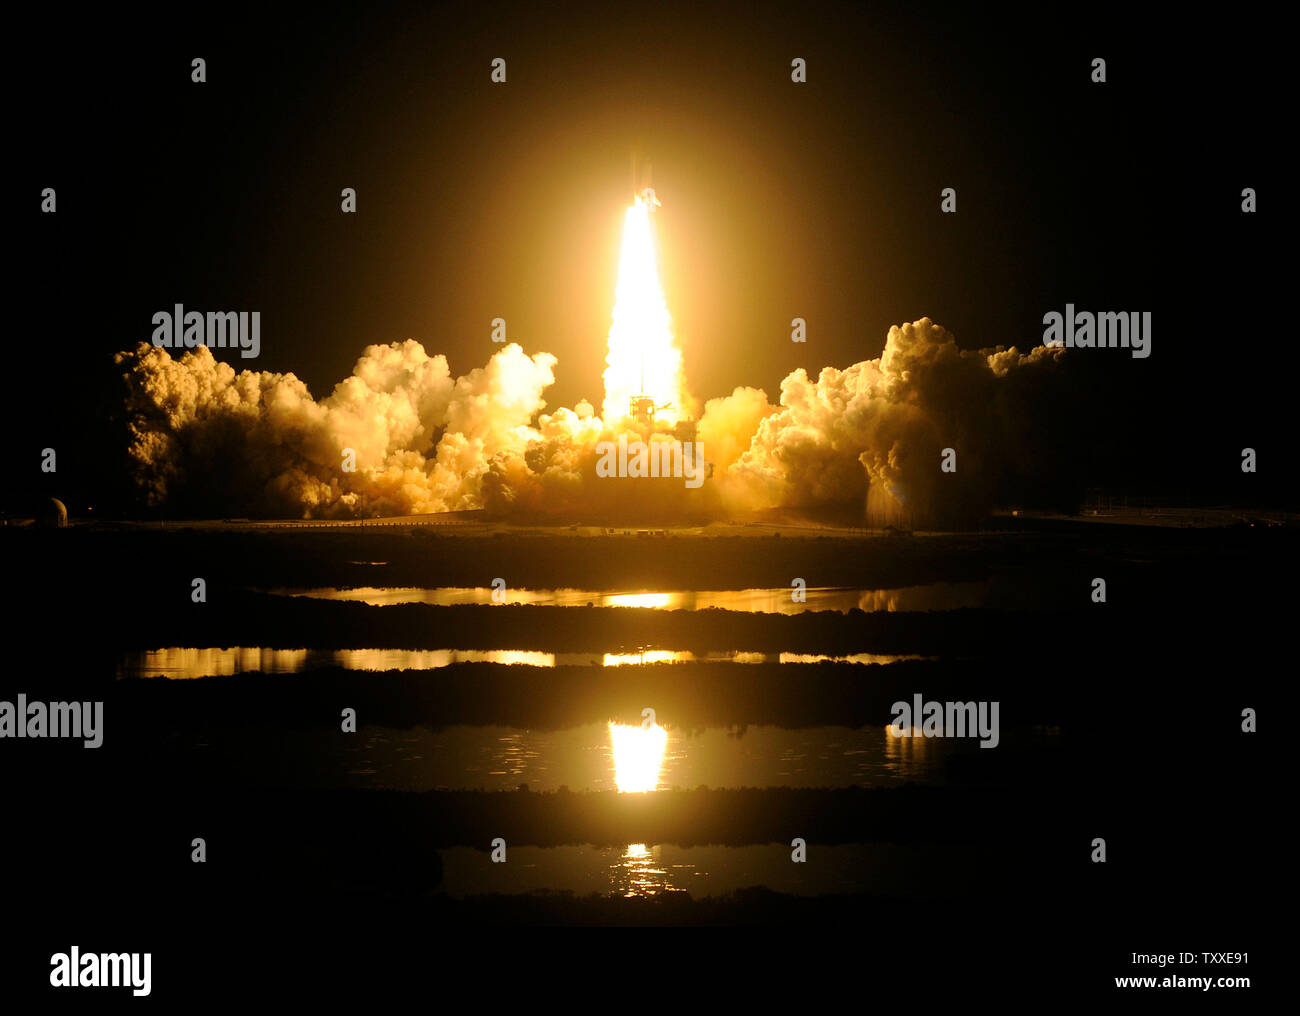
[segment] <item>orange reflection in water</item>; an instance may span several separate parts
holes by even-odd
[[[630,844],[619,862],[611,867],[612,887],[614,892],[624,897],[652,896],[672,888],[666,868],[661,865],[657,848],[649,848],[643,843]]]
[[[615,594],[604,597],[604,606],[652,608],[663,608],[669,606],[675,597],[670,593],[639,593],[637,594]]]
[[[665,650],[648,650],[638,653],[604,654],[602,665],[608,667],[654,663],[679,662],[691,662],[694,658],[693,653]]]
[[[540,667],[555,667],[555,657],[553,653],[514,650],[456,650],[356,649],[335,651],[334,658],[344,669],[369,671],[438,669],[460,663],[475,663],[479,662]]]
[[[615,785],[620,793],[643,793],[657,790],[667,744],[667,731],[656,723],[642,727],[609,722],[609,730],[613,757]]]
[[[885,745],[886,767],[904,778],[916,778],[922,773],[929,758],[931,747],[930,740],[923,736],[921,727],[895,727],[892,723],[885,726]]]

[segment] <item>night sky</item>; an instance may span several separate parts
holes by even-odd
[[[490,320],[505,317],[510,340],[560,358],[549,406],[599,401],[622,218],[633,189],[632,159],[653,166],[663,278],[693,393],[702,400],[752,384],[777,400],[779,380],[796,367],[844,366],[879,355],[889,326],[927,316],[952,331],[963,348],[1041,343],[1043,313],[1064,308],[1153,312],[1153,355],[1140,361],[1124,350],[1083,351],[1071,358],[1079,399],[1049,425],[1083,436],[1087,485],[1276,504],[1295,465],[1287,441],[1296,361],[1281,254],[1281,37],[1239,7],[1228,25],[1139,16],[1090,4],[1024,14],[973,5],[925,13],[910,5],[649,5],[462,4],[298,16],[218,5],[157,14],[104,12],[47,25],[48,11],[26,11],[14,34],[17,208],[13,301],[23,323],[9,343],[18,456],[0,508],[22,514],[41,494],[63,497],[74,515],[95,501],[101,514],[132,511],[113,414],[121,402],[111,355],[150,337],[152,313],[181,302],[191,309],[262,311],[262,355],[234,365],[298,374],[319,400],[348,372],[366,344],[416,338],[461,374],[488,361]],[[1241,477],[1240,448],[1259,450],[1260,475]],[[40,448],[58,448],[58,476],[39,473]],[[957,215],[940,214],[940,190],[957,189]],[[357,189],[358,214],[340,213],[341,188]],[[807,344],[790,342],[790,318],[808,320]],[[40,191],[57,189],[57,214],[40,214]],[[1241,189],[1257,189],[1259,213],[1241,213]],[[807,84],[790,82],[792,58],[807,59]],[[207,60],[207,83],[190,82],[192,58]],[[1107,59],[1107,83],[1089,81],[1095,56]],[[507,60],[507,83],[489,81],[494,57]]]

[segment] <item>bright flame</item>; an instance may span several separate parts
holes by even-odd
[[[626,725],[610,722],[609,727],[615,771],[615,784],[620,793],[642,793],[656,790],[666,750],[667,731],[656,723],[648,727]]]
[[[671,322],[657,270],[650,215],[651,201],[639,195],[626,214],[613,319],[609,333],[603,416],[607,422],[628,416],[631,396],[642,394],[652,397],[656,406],[672,405],[657,417],[674,424],[682,410],[682,356],[672,342]]]

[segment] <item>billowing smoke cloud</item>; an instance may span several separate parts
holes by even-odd
[[[416,341],[367,347],[350,376],[318,403],[294,375],[233,370],[202,347],[176,358],[147,344],[117,356],[127,382],[131,456],[137,481],[149,504],[191,514],[353,517],[485,508],[494,515],[598,516],[627,510],[673,517],[787,505],[870,504],[921,523],[976,515],[1052,462],[1058,448],[1048,413],[1062,392],[1061,349],[961,351],[946,330],[925,319],[890,329],[882,356],[841,370],[825,367],[814,381],[800,368],[782,381],[778,406],[758,389],[744,388],[707,403],[695,433],[713,473],[698,491],[680,481],[597,477],[598,443],[615,440],[630,421],[602,422],[587,401],[546,414],[542,391],[554,381],[555,357],[507,345],[482,368],[453,379],[444,356],[429,356]],[[938,466],[945,447],[955,451],[957,472],[944,474]],[[355,452],[355,472],[342,469],[345,448]]]
[[[497,352],[485,367],[453,379],[444,356],[429,356],[418,342],[367,347],[350,375],[325,399],[316,403],[303,383],[292,374],[234,370],[201,346],[173,360],[167,350],[144,344],[117,357],[127,383],[131,457],[137,481],[151,507],[164,505],[199,514],[265,514],[310,517],[342,517],[431,512],[481,507],[481,481],[496,456],[520,457],[538,436],[528,423],[545,404],[540,393],[553,382],[554,357],[544,352],[530,358],[514,343]],[[351,450],[355,471],[345,470],[345,450]]]
[[[723,493],[729,504],[751,506],[862,503],[871,489],[871,503],[878,512],[930,523],[968,518],[987,510],[1012,477],[1023,480],[1027,472],[1052,465],[1051,434],[1045,430],[1053,402],[1062,396],[1061,350],[1038,346],[1025,355],[1012,348],[962,352],[946,330],[927,319],[890,328],[882,356],[841,370],[825,367],[814,382],[801,368],[781,382],[780,408],[767,414],[749,389],[709,403],[700,431],[715,430],[711,413],[763,415],[749,446],[722,476]],[[952,449],[953,473],[939,467],[945,449]],[[1072,442],[1058,440],[1058,449]]]

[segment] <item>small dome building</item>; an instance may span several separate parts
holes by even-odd
[[[39,508],[36,517],[36,526],[43,528],[66,528],[68,524],[68,518],[66,506],[59,500],[55,498],[49,498]]]

